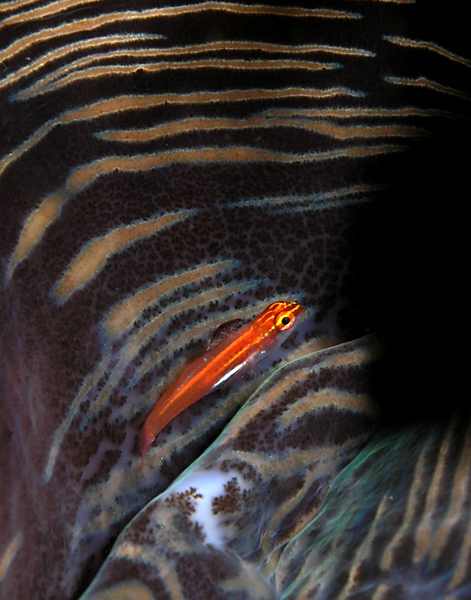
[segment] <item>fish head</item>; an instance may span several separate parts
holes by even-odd
[[[296,301],[278,301],[268,306],[254,321],[254,326],[258,328],[261,332],[261,342],[262,352],[266,354],[270,353],[278,348],[293,332],[306,315],[304,307]]]

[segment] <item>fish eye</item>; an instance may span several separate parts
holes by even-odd
[[[277,314],[275,318],[275,325],[278,330],[283,331],[290,329],[294,325],[295,319],[293,312],[289,310],[285,310]]]

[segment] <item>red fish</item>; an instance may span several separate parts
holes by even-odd
[[[305,311],[301,305],[295,302],[274,302],[251,322],[226,335],[217,343],[213,340],[206,353],[190,363],[177,379],[163,394],[147,418],[139,434],[139,448],[143,459],[153,441],[163,428],[180,413],[246,367],[253,365],[278,348],[292,332],[295,325],[303,318]]]

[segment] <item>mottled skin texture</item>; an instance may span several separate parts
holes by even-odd
[[[144,586],[157,590],[166,589],[171,597],[214,598],[275,598],[276,564],[286,545],[318,511],[334,477],[358,453],[377,426],[376,408],[370,394],[371,379],[377,368],[380,354],[378,340],[365,338],[361,342],[337,346],[291,362],[268,379],[245,405],[240,414],[201,458],[192,465],[179,481],[148,505],[126,529],[85,598],[100,598],[111,582],[116,586],[130,579],[130,569],[138,569],[140,583],[135,585],[134,594]],[[208,515],[202,518],[197,511],[198,503],[209,497]],[[165,567],[168,563],[179,574],[180,582],[176,583]],[[351,378],[356,381],[356,390],[352,391]],[[179,572],[184,563],[185,574]]]
[[[371,599],[372,579],[387,597],[412,597],[426,600],[432,594],[436,597],[468,598],[471,592],[469,538],[469,507],[471,502],[469,458],[470,442],[469,419],[460,415],[441,422],[425,420],[420,428],[407,426],[400,432],[393,429],[377,435],[336,480],[316,520],[288,545],[278,565],[277,577],[282,598],[290,599],[297,598],[300,591],[322,599],[336,597],[342,593],[348,598]],[[366,535],[361,524],[366,519],[371,525]],[[355,561],[356,569],[349,572],[345,567]],[[460,478],[453,477],[459,469],[463,469]],[[460,555],[460,568],[456,568],[456,558]],[[404,469],[404,464],[413,465],[414,469]],[[344,499],[348,494],[348,511]],[[356,561],[346,557],[359,557]],[[387,471],[382,464],[389,464]]]
[[[156,4],[132,3],[141,19],[126,13],[97,29],[79,23],[100,13],[124,10],[120,2],[80,4],[42,18],[21,13],[22,5],[6,9],[0,35],[3,68],[0,90],[0,249],[3,285],[0,300],[0,483],[0,597],[77,598],[88,589],[122,529],[207,449],[273,368],[271,360],[250,378],[202,400],[167,427],[150,457],[152,467],[143,479],[140,474],[136,434],[155,399],[191,358],[204,348],[214,328],[233,318],[250,319],[273,300],[294,298],[305,306],[312,318],[277,358],[309,356],[321,336],[353,340],[373,330],[385,329],[386,357],[366,384],[369,396],[382,406],[382,420],[398,427],[411,422],[420,445],[423,414],[442,422],[463,398],[448,387],[457,376],[443,331],[456,328],[461,314],[448,301],[458,296],[452,264],[460,250],[456,206],[467,187],[467,158],[461,147],[469,130],[469,62],[455,59],[468,53],[460,2],[434,8],[427,3],[336,1],[330,8],[362,15],[351,19],[319,18],[282,14],[238,14],[220,9],[169,17],[146,15]],[[54,294],[55,285],[86,243],[124,225],[184,210],[192,211],[184,219],[107,257],[106,266],[64,302]],[[245,59],[247,68],[150,69],[164,59],[134,57],[133,50],[195,46],[218,41],[258,42],[258,50],[183,51],[174,61],[190,58]],[[212,274],[163,291],[115,338],[105,327],[108,312],[149,284],[226,260]],[[284,47],[315,44],[367,50],[366,56],[296,51],[295,59],[340,63],[339,69],[315,71],[295,68],[250,70],[250,61],[291,58]],[[105,50],[112,55],[90,66],[135,66],[126,73],[82,73],[80,65],[70,69],[82,79],[28,93],[29,85],[46,83],[55,70]],[[55,209],[40,213],[48,226],[23,260],[14,258],[26,220],[52,196]],[[203,120],[182,133],[129,142],[121,131],[144,129],[197,117]],[[112,561],[104,576],[110,589],[119,577],[157,579],[156,571],[123,558],[123,565]],[[286,573],[259,593],[302,596],[304,580],[286,560]],[[127,38],[117,46],[110,41],[61,55],[29,72],[35,61],[84,41],[108,35]],[[101,106],[97,112],[87,112],[95,103],[124,97],[153,100],[140,109]],[[362,378],[343,366],[345,390],[357,395],[363,388]],[[337,424],[333,415],[323,412],[307,424],[321,433]],[[158,329],[131,353],[133,338],[161,316]],[[416,468],[403,441],[403,463],[384,464],[384,472]],[[74,20],[78,29],[58,37],[28,38],[38,32],[49,33]],[[431,42],[433,49],[400,46],[384,36]],[[234,573],[234,565],[214,559],[216,582]],[[238,443],[262,456],[261,440],[254,433]],[[292,119],[319,126],[317,131],[292,123],[269,124],[284,112]],[[142,597],[169,597],[165,589],[142,584]],[[305,383],[298,396],[327,386],[323,379]],[[177,568],[177,578],[196,572],[186,557]],[[343,574],[349,572],[348,541],[340,550]],[[145,165],[145,156],[170,158],[166,165]],[[368,572],[368,586],[383,582],[374,568]],[[219,129],[208,126],[217,117],[234,120]],[[401,576],[407,598],[407,574],[414,578],[414,562]],[[359,423],[362,435],[372,433],[371,420]],[[218,97],[191,99],[187,95],[203,91]],[[255,427],[238,415],[231,426]],[[467,500],[457,512],[466,521],[470,508]],[[430,586],[429,598],[442,596],[442,588]],[[308,94],[315,90],[334,90],[322,98]],[[356,126],[367,128],[353,137],[345,130]],[[339,132],[337,138],[322,131],[325,124]],[[262,44],[280,44],[272,56]],[[290,430],[282,442],[289,445],[296,434]],[[224,98],[233,89],[245,99]],[[241,126],[246,119],[257,119],[257,126]],[[103,137],[108,130],[119,134],[117,140]],[[378,115],[362,109],[397,111]],[[332,476],[344,465],[333,461]],[[112,58],[123,47],[129,55]],[[322,111],[345,110],[334,117]],[[385,524],[383,538],[394,535]],[[367,536],[369,521],[360,519]],[[368,469],[361,475],[368,488]],[[149,38],[131,39],[136,32]]]

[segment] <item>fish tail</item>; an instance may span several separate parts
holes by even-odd
[[[155,438],[155,436],[152,432],[147,422],[145,422],[139,434],[138,444],[141,457],[141,472],[143,467],[144,459],[150,446]]]

